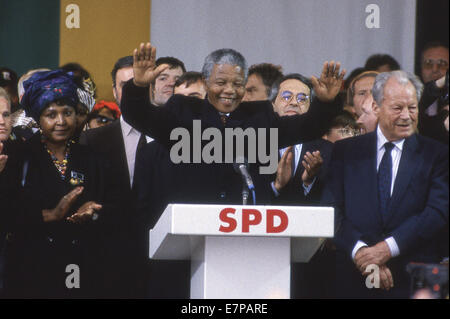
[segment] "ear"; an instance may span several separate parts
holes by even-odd
[[[374,113],[377,117],[379,117],[380,107],[375,100],[373,100],[372,105],[372,109]]]
[[[113,96],[116,101],[117,101],[117,96],[116,89],[113,83],[112,88]]]

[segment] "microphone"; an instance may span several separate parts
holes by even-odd
[[[255,188],[251,177],[248,171],[248,163],[246,159],[241,157],[239,159],[239,156],[234,164],[233,162],[233,167],[236,172],[242,176],[243,182],[247,185],[248,189],[253,191]],[[243,163],[238,163],[241,162]]]

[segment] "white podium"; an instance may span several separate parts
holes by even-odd
[[[308,262],[325,238],[334,237],[334,209],[329,207],[271,206],[242,206],[169,204],[155,226],[150,232],[149,258],[167,260],[191,260],[191,298],[226,299],[247,299],[290,298],[290,272],[291,262]]]

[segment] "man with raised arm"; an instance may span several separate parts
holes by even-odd
[[[242,180],[240,176],[234,172],[232,162],[236,157],[237,147],[230,156],[226,138],[231,128],[236,134],[234,139],[239,139],[238,130],[245,135],[243,155],[249,159],[250,165],[249,170],[254,182],[258,203],[269,203],[271,196],[269,177],[276,169],[278,161],[278,148],[318,138],[326,131],[329,123],[339,110],[339,106],[335,99],[339,91],[345,72],[340,72],[340,63],[325,62],[320,79],[312,76],[312,81],[317,98],[307,113],[283,118],[275,113],[269,101],[241,102],[244,95],[247,75],[247,65],[245,59],[240,53],[230,49],[216,50],[206,57],[202,71],[207,87],[207,98],[203,100],[177,95],[170,98],[164,107],[156,107],[149,102],[148,87],[157,76],[168,67],[163,64],[155,68],[156,49],[149,44],[142,43],[139,48],[134,50],[133,59],[134,78],[123,85],[122,110],[125,119],[138,130],[153,137],[159,142],[169,149],[176,143],[173,132],[179,132],[179,127],[189,134],[188,153],[175,168],[179,174],[175,174],[180,181],[161,181],[170,184],[170,192],[174,195],[169,199],[173,202],[210,203],[241,203]],[[213,139],[220,146],[207,149]],[[178,155],[171,151],[171,161]],[[258,154],[258,159],[252,152]],[[267,154],[268,146],[271,151]],[[200,152],[202,159],[198,158]]]

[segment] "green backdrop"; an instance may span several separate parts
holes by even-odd
[[[28,70],[41,67],[56,68],[59,64],[59,25],[60,21],[59,16],[60,4],[60,0],[0,0],[0,67],[7,67],[13,69],[20,76]]]

